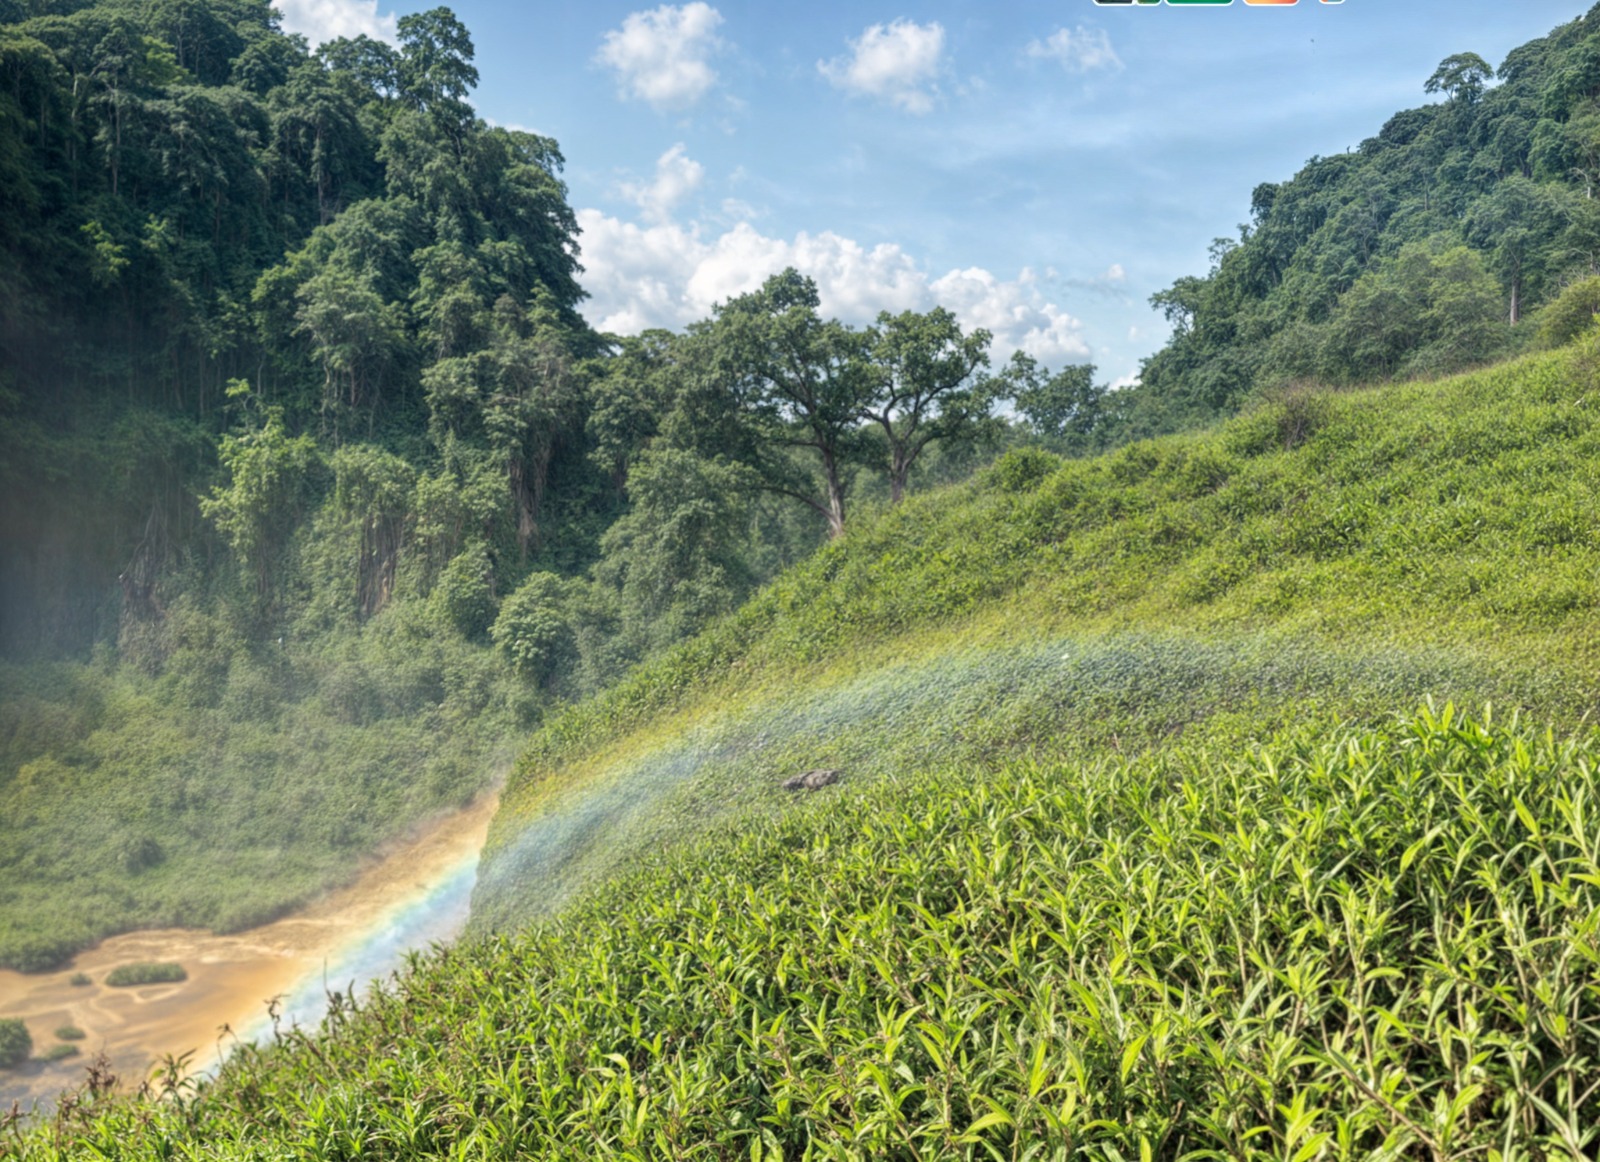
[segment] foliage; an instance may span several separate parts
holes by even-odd
[[[181,964],[142,962],[115,967],[106,975],[105,982],[108,987],[131,987],[155,984],[178,983],[187,980],[188,974]]]
[[[417,820],[459,807],[499,777],[509,739],[539,714],[540,697],[486,651],[433,623],[426,601],[397,599],[353,632],[349,623],[293,622],[261,645],[240,636],[231,619],[176,601],[142,639],[151,665],[0,664],[0,872],[8,899],[0,914],[0,964],[25,969],[49,969],[106,935],[138,927],[192,926],[236,931],[274,918],[350,878],[363,855],[400,836]]]
[[[33,1051],[33,1042],[24,1022],[18,1019],[0,1019],[0,1068],[11,1068],[26,1061]]]
[[[1492,1150],[1584,1156],[1600,1115],[1587,1058],[1600,1016],[1593,987],[1597,736],[1569,739],[1443,708],[1373,728],[1290,730],[1256,745],[1187,743],[1152,754],[1067,763],[1007,762],[977,778],[957,766],[870,792],[836,788],[767,822],[720,832],[671,861],[653,860],[559,921],[426,957],[358,1007],[340,1006],[317,1041],[297,1031],[241,1053],[183,1103],[114,1104],[17,1142],[23,1157],[326,1156],[337,1142],[351,1155],[579,1158],[655,1156],[985,1158],[1043,1151],[1171,1158],[1474,1157]]]
[[[563,611],[567,587],[560,577],[549,573],[533,573],[502,604],[490,632],[494,643],[520,671],[539,684],[550,682],[571,659],[575,647],[571,630]]]
[[[1140,384],[1108,401],[1098,438],[1111,443],[1194,426],[1241,409],[1259,390],[1281,381],[1317,376],[1338,384],[1447,373],[1528,348],[1525,318],[1569,285],[1594,275],[1600,258],[1600,205],[1592,198],[1600,172],[1600,8],[1594,10],[1511,52],[1497,70],[1472,51],[1449,55],[1422,86],[1438,103],[1398,112],[1353,152],[1310,159],[1291,180],[1259,184],[1237,238],[1216,240],[1209,273],[1180,279],[1151,300],[1174,326],[1168,344],[1143,364]]]
[[[476,638],[487,632],[495,617],[488,553],[482,543],[475,543],[453,558],[444,569],[434,590],[433,601],[438,616],[443,623],[467,638]]]
[[[593,886],[643,852],[672,847],[714,819],[749,809],[786,761],[798,769],[840,765],[845,754],[876,776],[934,761],[981,762],[1022,747],[1048,754],[1082,745],[1133,745],[1220,715],[1270,722],[1310,701],[1373,714],[1429,696],[1528,707],[1575,723],[1593,686],[1595,643],[1584,622],[1600,594],[1593,525],[1600,489],[1589,448],[1599,436],[1586,398],[1594,349],[1579,345],[1466,376],[1360,393],[1292,389],[1209,434],[1141,443],[1097,459],[1063,461],[1019,451],[971,484],[894,507],[856,527],[688,643],[647,662],[597,697],[554,716],[535,734],[508,784],[482,868],[475,915],[509,927]],[[1111,645],[1130,631],[1177,641],[1147,653]],[[1128,687],[1118,675],[1149,672],[1169,677]],[[1080,661],[1105,690],[1078,686]]]
[[[75,1026],[69,1024],[58,1027],[55,1031],[55,1036],[61,1041],[80,1041],[85,1039],[86,1035],[83,1030]]]
[[[1548,347],[1559,347],[1575,340],[1594,329],[1600,312],[1600,274],[1576,281],[1564,289],[1559,296],[1543,309],[1540,325],[1540,339]]]

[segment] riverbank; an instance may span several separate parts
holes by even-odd
[[[431,823],[381,853],[349,884],[293,915],[250,931],[226,935],[186,929],[153,930],[116,936],[83,953],[62,971],[33,975],[0,970],[0,1018],[23,1018],[34,1041],[34,1060],[14,1071],[0,1071],[0,1108],[47,1103],[82,1080],[86,1063],[103,1053],[124,1085],[135,1088],[161,1060],[193,1052],[190,1069],[212,1069],[240,1039],[253,1039],[269,1032],[268,999],[280,998],[281,1020],[310,1024],[319,1019],[326,989],[341,990],[392,972],[409,949],[452,940],[463,928],[478,857],[498,800],[488,794],[467,809]],[[188,974],[184,982],[125,988],[107,987],[105,977],[115,966],[139,962],[179,963]],[[69,1025],[83,1031],[79,1056],[50,1064],[39,1059],[59,1042],[55,1030]],[[91,983],[73,985],[85,975]]]

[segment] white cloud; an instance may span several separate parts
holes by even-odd
[[[678,7],[669,5],[628,15],[620,28],[606,33],[595,59],[615,71],[622,96],[645,100],[660,112],[687,110],[704,97],[718,79],[708,60],[722,45],[715,32],[724,20],[717,10],[700,0]]]
[[[965,325],[986,327],[996,335],[995,348],[1003,354],[1018,347],[1046,362],[1089,355],[1089,348],[1083,339],[1081,322],[1044,297],[1033,272],[1025,267],[1016,281],[1002,281],[985,269],[975,267],[951,272],[930,285],[935,300],[955,312]]]
[[[966,328],[986,327],[995,333],[993,352],[1002,359],[1018,346],[1047,362],[1082,358],[1089,353],[1080,322],[1044,296],[1032,271],[1024,270],[1017,280],[1005,281],[978,267],[932,278],[899,246],[885,243],[869,247],[832,232],[801,233],[788,240],[765,236],[746,221],[719,233],[666,221],[643,225],[623,221],[591,208],[577,211],[583,240],[584,284],[591,296],[583,311],[599,330],[630,335],[651,327],[677,328],[710,316],[715,305],[759,287],[767,277],[791,265],[817,280],[823,313],[859,325],[873,321],[879,311],[926,310],[939,303],[954,311]]]
[[[1123,65],[1104,30],[1092,30],[1081,26],[1073,31],[1063,27],[1044,40],[1032,39],[1025,51],[1030,58],[1056,60],[1066,69],[1079,72],[1087,72],[1099,69],[1121,69]]]
[[[835,86],[853,93],[880,98],[915,115],[931,112],[937,90],[935,84],[943,62],[945,31],[938,22],[922,25],[902,18],[887,25],[875,24],[867,28],[860,38],[850,42],[851,52],[834,60],[817,62],[819,71]]]
[[[1105,281],[1111,283],[1121,283],[1126,281],[1127,277],[1124,267],[1118,263],[1114,263],[1107,269],[1101,277]]]
[[[665,221],[680,202],[701,186],[704,176],[704,167],[687,156],[685,146],[678,142],[657,160],[654,179],[646,184],[624,183],[621,188],[622,195],[639,206],[649,221]]]
[[[273,0],[273,5],[281,15],[283,28],[288,32],[303,34],[311,45],[317,46],[337,38],[362,35],[392,43],[396,42],[397,18],[392,12],[382,15],[378,13],[378,0]]]

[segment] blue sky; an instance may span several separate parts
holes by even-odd
[[[579,211],[590,321],[611,331],[681,326],[789,264],[816,277],[828,311],[852,322],[940,302],[996,334],[996,361],[1021,345],[1050,365],[1094,360],[1106,381],[1128,382],[1166,334],[1147,298],[1182,275],[1204,273],[1211,239],[1236,233],[1258,182],[1289,178],[1309,156],[1343,151],[1375,133],[1394,111],[1424,103],[1423,82],[1447,54],[1473,50],[1497,65],[1510,49],[1586,12],[1583,0],[1302,0],[1294,7],[1098,7],[1090,0],[759,3],[713,0],[655,6],[600,0],[580,5],[463,0],[452,7],[473,33],[481,79],[475,102],[485,118],[555,136],[565,152],[571,204]],[[287,27],[317,41],[360,31],[391,38],[396,15],[433,5],[362,0],[277,0]]]

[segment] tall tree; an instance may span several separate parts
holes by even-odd
[[[979,374],[989,363],[990,332],[981,328],[965,336],[954,315],[942,306],[925,313],[880,314],[877,327],[869,336],[870,352],[878,378],[877,390],[862,401],[861,416],[883,432],[892,502],[897,504],[904,496],[908,474],[921,453],[933,442],[971,440],[980,436],[990,421],[995,402],[1003,390],[1001,381]]]
[[[823,320],[819,313],[820,299],[815,282],[791,268],[769,278],[759,290],[730,300],[716,309],[714,353],[761,445],[763,488],[796,498],[824,517],[834,538],[843,532],[846,516],[846,462],[857,453],[862,413],[877,395],[879,381],[871,361],[868,337],[836,320]],[[816,478],[810,486],[794,472],[784,450],[803,449],[814,455]]]

